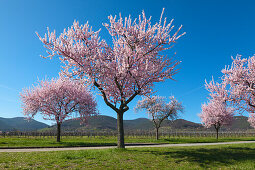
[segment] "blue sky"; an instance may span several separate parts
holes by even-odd
[[[102,24],[108,22],[107,15],[117,15],[121,12],[123,16],[128,16],[130,13],[133,18],[137,17],[143,9],[147,16],[152,16],[152,22],[155,23],[159,19],[162,9],[165,8],[165,15],[169,20],[174,18],[174,24],[177,26],[183,25],[183,30],[187,33],[178,42],[175,47],[168,51],[168,55],[171,56],[176,52],[177,59],[183,62],[179,65],[180,71],[174,77],[176,81],[169,80],[165,82],[156,84],[155,89],[157,95],[165,96],[169,96],[173,95],[182,102],[185,108],[185,112],[180,116],[185,119],[196,122],[200,122],[197,115],[201,110],[201,104],[207,101],[208,93],[204,87],[204,83],[205,79],[210,80],[213,75],[216,80],[221,76],[221,69],[227,65],[231,64],[231,57],[240,54],[246,57],[250,56],[254,54],[255,41],[255,15],[254,10],[255,2],[251,1],[209,0],[133,0],[126,1],[92,0],[74,0],[70,1],[64,0],[25,0],[21,1],[15,0],[0,0],[0,117],[12,117],[23,116],[20,103],[19,94],[24,87],[28,87],[35,83],[38,79],[57,77],[60,70],[60,61],[56,58],[51,60],[41,58],[40,55],[46,55],[45,49],[35,34],[36,31],[42,35],[47,31],[47,27],[60,33],[67,27],[72,25],[73,21],[77,20],[81,23],[88,21],[95,30],[102,28],[101,37],[110,42],[110,38]],[[130,105],[130,110],[124,114],[124,119],[133,119],[141,117],[147,117],[146,113],[134,113],[133,108],[140,97],[137,97]],[[116,113],[106,106],[100,96],[97,97],[99,110],[102,114],[116,117]],[[43,121],[41,117],[39,114],[35,120]],[[45,121],[44,122],[50,124],[53,122]]]

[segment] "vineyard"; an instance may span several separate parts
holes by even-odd
[[[213,131],[171,131],[169,132],[160,132],[160,137],[165,138],[176,138],[180,137],[191,138],[214,137],[215,137],[215,132]],[[2,138],[8,137],[31,138],[55,138],[56,136],[56,132],[2,132],[1,134],[0,132],[0,137],[4,137]],[[64,132],[62,133],[61,134],[62,138],[77,137],[86,137],[90,138],[101,137],[117,137],[117,132]],[[247,131],[223,131],[218,133],[220,138],[231,137],[255,137],[255,132]],[[140,131],[136,131],[132,132],[127,132],[125,133],[125,137],[130,138],[155,138],[155,132],[151,131],[139,132]]]

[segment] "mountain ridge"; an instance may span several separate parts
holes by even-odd
[[[104,115],[100,115],[95,117],[89,118],[85,124],[80,125],[80,120],[68,120],[64,122],[61,127],[63,131],[117,131],[117,119],[113,117]],[[0,117],[0,131],[38,131],[36,130],[45,131],[52,131],[56,129],[56,125],[50,126],[46,124],[32,119],[28,122],[25,117],[3,118]],[[173,121],[167,120],[163,121],[161,127],[162,129],[181,130],[208,130],[204,127],[199,123],[195,123],[191,121],[188,121],[184,119],[177,119]],[[154,128],[153,122],[147,118],[138,118],[131,120],[124,120],[124,125],[125,131],[144,131],[153,130]],[[247,130],[252,129],[247,121],[248,118],[245,116],[235,116],[233,124],[230,126],[223,126],[221,130]],[[214,130],[212,127],[210,130]]]
[[[44,123],[37,121],[33,119],[30,119],[29,121],[24,117],[5,118],[0,117],[0,131],[33,131],[48,127],[48,125]]]
[[[97,131],[116,131],[117,129],[117,119],[110,116],[103,115],[99,115],[99,116],[91,118],[86,122],[89,122],[81,126],[79,120],[68,120],[62,124],[62,127],[64,131],[92,131],[90,130]],[[177,119],[173,121],[167,120],[163,121],[162,124],[161,129],[165,129],[180,130],[209,130],[202,126],[204,125],[199,123],[195,123],[191,121],[188,121],[184,119]],[[136,118],[138,119],[128,120],[124,120],[124,127],[125,131],[143,131],[154,130],[154,126],[152,121],[147,118]],[[248,118],[244,116],[236,116],[235,115],[233,124],[230,126],[224,126],[220,129],[223,130],[247,130],[252,129],[247,121]],[[47,129],[52,130],[56,128],[56,126],[54,125]],[[209,131],[210,130],[214,131],[214,129],[210,127]]]

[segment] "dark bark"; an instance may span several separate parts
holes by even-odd
[[[216,138],[218,141],[218,137],[219,127],[214,128],[216,129]]]
[[[159,140],[159,129],[160,128],[156,127],[156,140]]]
[[[124,112],[122,111],[123,112],[118,112],[117,115],[117,124],[118,136],[118,140],[117,147],[120,148],[125,148],[124,139],[124,129],[123,118]]]
[[[61,128],[61,123],[57,123],[57,142],[60,142]]]
[[[106,104],[114,110],[117,114],[117,122],[118,138],[117,147],[120,148],[125,148],[124,139],[124,133],[123,120],[123,116],[124,112],[125,112],[130,108],[127,106],[134,98],[135,97],[140,94],[141,90],[138,84],[137,83],[138,89],[138,90],[126,100],[125,99],[122,95],[123,95],[122,88],[120,84],[118,82],[116,78],[115,81],[115,82],[121,94],[121,99],[122,97],[121,103],[119,108],[116,107],[116,105],[114,105],[108,101],[106,94],[103,88],[96,82],[98,81],[94,81],[94,84],[100,91]]]

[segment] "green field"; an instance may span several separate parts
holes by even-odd
[[[255,144],[235,144],[233,145],[203,146],[190,147],[144,148],[120,149],[87,150],[77,151],[40,152],[20,153],[0,153],[0,169],[10,168],[11,169],[255,169]]]
[[[63,137],[61,142],[60,143],[56,142],[56,138],[54,137],[48,137],[44,138],[32,137],[27,138],[21,137],[0,137],[0,148],[17,147],[64,147],[87,146],[115,146],[117,141],[117,137],[99,137],[101,136],[89,137],[85,136],[83,137]],[[201,138],[179,137],[173,138],[163,137],[159,140],[158,141],[153,138],[139,137],[126,137],[125,140],[126,143],[199,143],[206,142],[204,143],[213,142],[219,142],[238,141],[242,141],[255,140],[255,137],[229,137],[221,138],[217,141],[214,137],[199,137]]]

